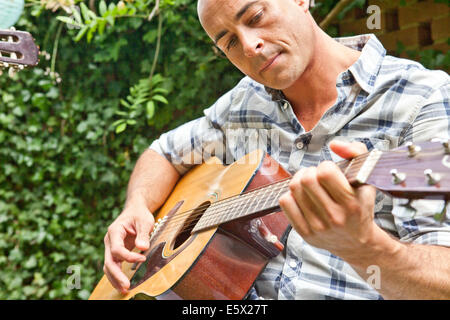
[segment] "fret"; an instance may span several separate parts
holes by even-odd
[[[359,177],[357,176],[360,171],[365,163],[367,162],[368,158],[372,158],[372,159],[380,154],[380,151],[375,149],[370,152],[356,157],[350,160],[344,160],[336,163],[346,177],[350,182],[355,182],[363,181],[365,177],[361,176]]]
[[[217,205],[215,204],[211,205],[205,212],[191,232],[193,232],[215,226],[243,217],[251,215],[258,212],[278,206],[278,199],[280,195],[287,187],[289,180],[280,182],[253,190],[243,194],[232,197],[228,199],[220,200]],[[264,198],[264,202],[261,206],[261,202]],[[275,191],[277,195],[273,197]]]
[[[244,196],[245,200],[243,199],[245,202],[244,206],[243,206],[242,210],[239,215],[239,217],[243,217],[248,215],[248,211],[251,207],[250,205],[251,201],[247,198],[251,198],[252,194],[252,192],[251,192],[249,193],[248,193]]]
[[[271,196],[266,194],[269,192],[271,192],[272,188],[272,187],[270,184],[269,186],[262,188],[257,191],[259,193],[255,196],[259,199],[258,200],[254,206],[253,205],[254,209],[253,212],[256,212],[261,211],[265,209],[265,204],[270,197]],[[262,205],[260,204],[262,200],[265,200],[263,204]]]
[[[228,220],[228,218],[231,214],[231,216],[236,215],[232,211],[237,209],[241,204],[242,201],[240,196],[239,195],[235,196],[234,196],[227,201],[225,200],[217,217],[216,223],[214,225],[220,224]],[[231,205],[231,213],[230,210],[226,208],[229,206]]]
[[[343,171],[344,175],[347,176],[348,172],[353,164],[355,160],[355,158],[354,158],[350,161],[348,161],[343,164],[346,166],[344,170]]]
[[[259,209],[264,210],[266,204],[268,199],[269,199],[269,196],[267,196],[267,192],[272,189],[270,187],[267,187],[260,189],[265,191],[263,193],[259,198],[259,200],[256,205],[258,211]],[[264,204],[262,206],[258,207],[259,203],[262,199],[265,199]]]
[[[283,181],[280,187],[279,188],[277,195],[272,199],[272,203],[270,207],[273,207],[278,206],[278,201],[280,197],[281,194],[285,192],[288,187],[290,179],[287,181]]]
[[[270,194],[264,197],[266,198],[263,205],[261,207],[261,211],[267,208],[266,207],[266,206],[269,199],[271,199],[273,193],[273,189],[276,188],[277,185],[276,184],[274,188],[273,184],[272,186],[267,187],[267,191],[265,192],[270,191]]]
[[[236,217],[239,216],[239,212],[237,209],[241,207],[243,203],[243,198],[244,197],[241,196],[237,197],[236,202],[235,204],[227,214],[226,220],[223,221],[230,220],[230,221],[232,220]],[[233,212],[234,211],[236,212]]]
[[[212,203],[210,207],[205,211],[199,220],[194,228],[194,230],[208,227],[211,223],[218,215],[218,214],[222,209],[228,202],[233,201],[233,199],[224,199],[226,200],[219,201],[215,203]]]

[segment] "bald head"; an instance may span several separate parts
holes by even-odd
[[[309,0],[197,0],[197,10],[200,23],[208,35],[238,69],[258,82],[273,88],[281,89],[295,81],[306,66],[312,54],[313,43],[314,23],[313,19],[309,12]]]

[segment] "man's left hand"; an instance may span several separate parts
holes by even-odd
[[[359,259],[364,254],[366,245],[371,239],[377,227],[373,220],[376,191],[374,187],[366,185],[355,188],[351,186],[343,173],[336,164],[330,161],[324,161],[316,167],[303,168],[295,174],[290,183],[290,190],[281,197],[279,201],[282,208],[294,229],[302,236],[304,240],[313,246],[325,249],[349,262]],[[330,145],[331,150],[343,158],[349,159],[367,152],[366,146],[361,143],[348,143],[333,141]]]

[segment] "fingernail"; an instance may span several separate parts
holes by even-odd
[[[148,246],[148,242],[143,240],[139,240],[138,239],[137,244],[142,247],[146,247]]]

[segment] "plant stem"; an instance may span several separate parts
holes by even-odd
[[[335,17],[349,4],[355,0],[340,0],[336,5],[324,19],[320,22],[319,26],[324,30],[328,27]]]
[[[57,32],[53,48],[52,56],[51,67],[50,72],[51,70],[51,75],[54,74],[55,68],[56,59],[58,48],[59,41],[63,25],[65,24],[61,22],[60,23]]]
[[[162,28],[162,16],[160,12],[158,12],[158,24],[157,37],[157,41],[156,45],[155,54],[149,78],[150,80],[150,85],[154,73],[155,71],[158,58],[160,49],[161,32]]]

